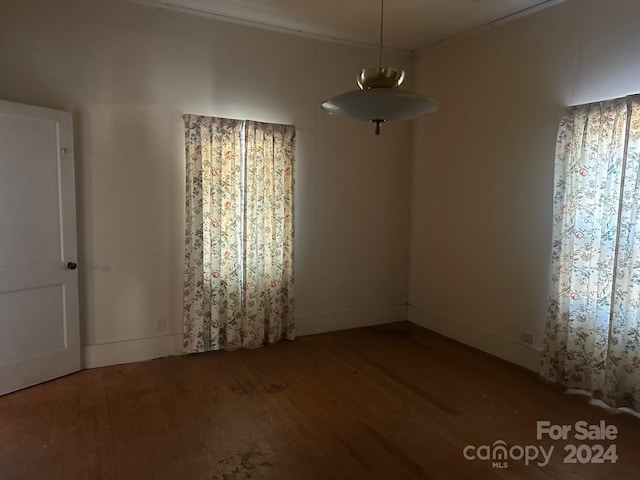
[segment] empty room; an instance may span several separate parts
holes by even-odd
[[[640,205],[640,5],[637,0],[54,0],[0,0],[0,480],[259,480],[637,479],[640,475]]]

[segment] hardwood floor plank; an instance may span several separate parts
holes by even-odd
[[[575,479],[638,478],[640,459],[636,452],[640,439],[640,421],[637,416],[591,405],[585,395],[571,395],[538,379],[533,373],[406,322],[305,337],[254,350],[198,354],[88,370],[0,398],[0,480],[80,479],[131,480],[149,479],[242,480],[250,479],[313,480],[405,479],[410,480]],[[492,445],[502,439],[509,448],[528,445],[555,449],[548,466],[511,459],[507,468],[492,468],[491,461],[464,459],[463,450],[468,446]],[[558,441],[536,438],[536,421],[573,425],[582,420],[594,425],[603,420],[619,429],[616,441]],[[569,443],[616,445],[619,461],[614,464],[566,464],[564,447]]]

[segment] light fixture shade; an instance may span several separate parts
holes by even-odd
[[[379,59],[379,67],[363,68],[357,78],[357,83],[361,90],[350,91],[337,96],[322,103],[321,108],[331,115],[343,115],[370,122],[375,124],[375,134],[379,136],[381,124],[389,121],[410,119],[439,110],[436,102],[419,94],[398,89],[405,77],[405,71],[401,69],[382,66],[384,10],[384,0],[381,0]]]
[[[407,120],[428,113],[437,111],[438,107],[436,102],[414,92],[400,90],[396,88],[372,88],[365,90],[354,90],[339,95],[322,103],[321,108],[331,115],[345,115],[360,120],[375,122],[381,122],[399,120]]]

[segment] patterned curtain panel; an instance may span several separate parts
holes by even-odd
[[[272,343],[282,338],[294,339],[293,262],[293,168],[295,127],[286,125],[276,125],[247,121],[245,133],[246,142],[245,223],[244,276],[246,294],[244,315],[246,338],[250,345],[266,342]]]
[[[295,129],[291,126],[273,125],[192,115],[185,115],[186,187],[186,217],[184,303],[184,353],[243,347],[252,347],[294,337],[293,264],[293,170]]]
[[[638,208],[640,204],[640,95],[626,98],[569,108],[561,121],[556,148],[551,294],[541,369],[541,376],[569,387],[587,390],[610,405],[640,409],[640,229]]]

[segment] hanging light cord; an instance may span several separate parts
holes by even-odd
[[[380,35],[379,56],[379,67],[382,68],[382,57],[383,35],[383,29],[384,7],[384,0],[381,0],[381,10],[380,31]]]

